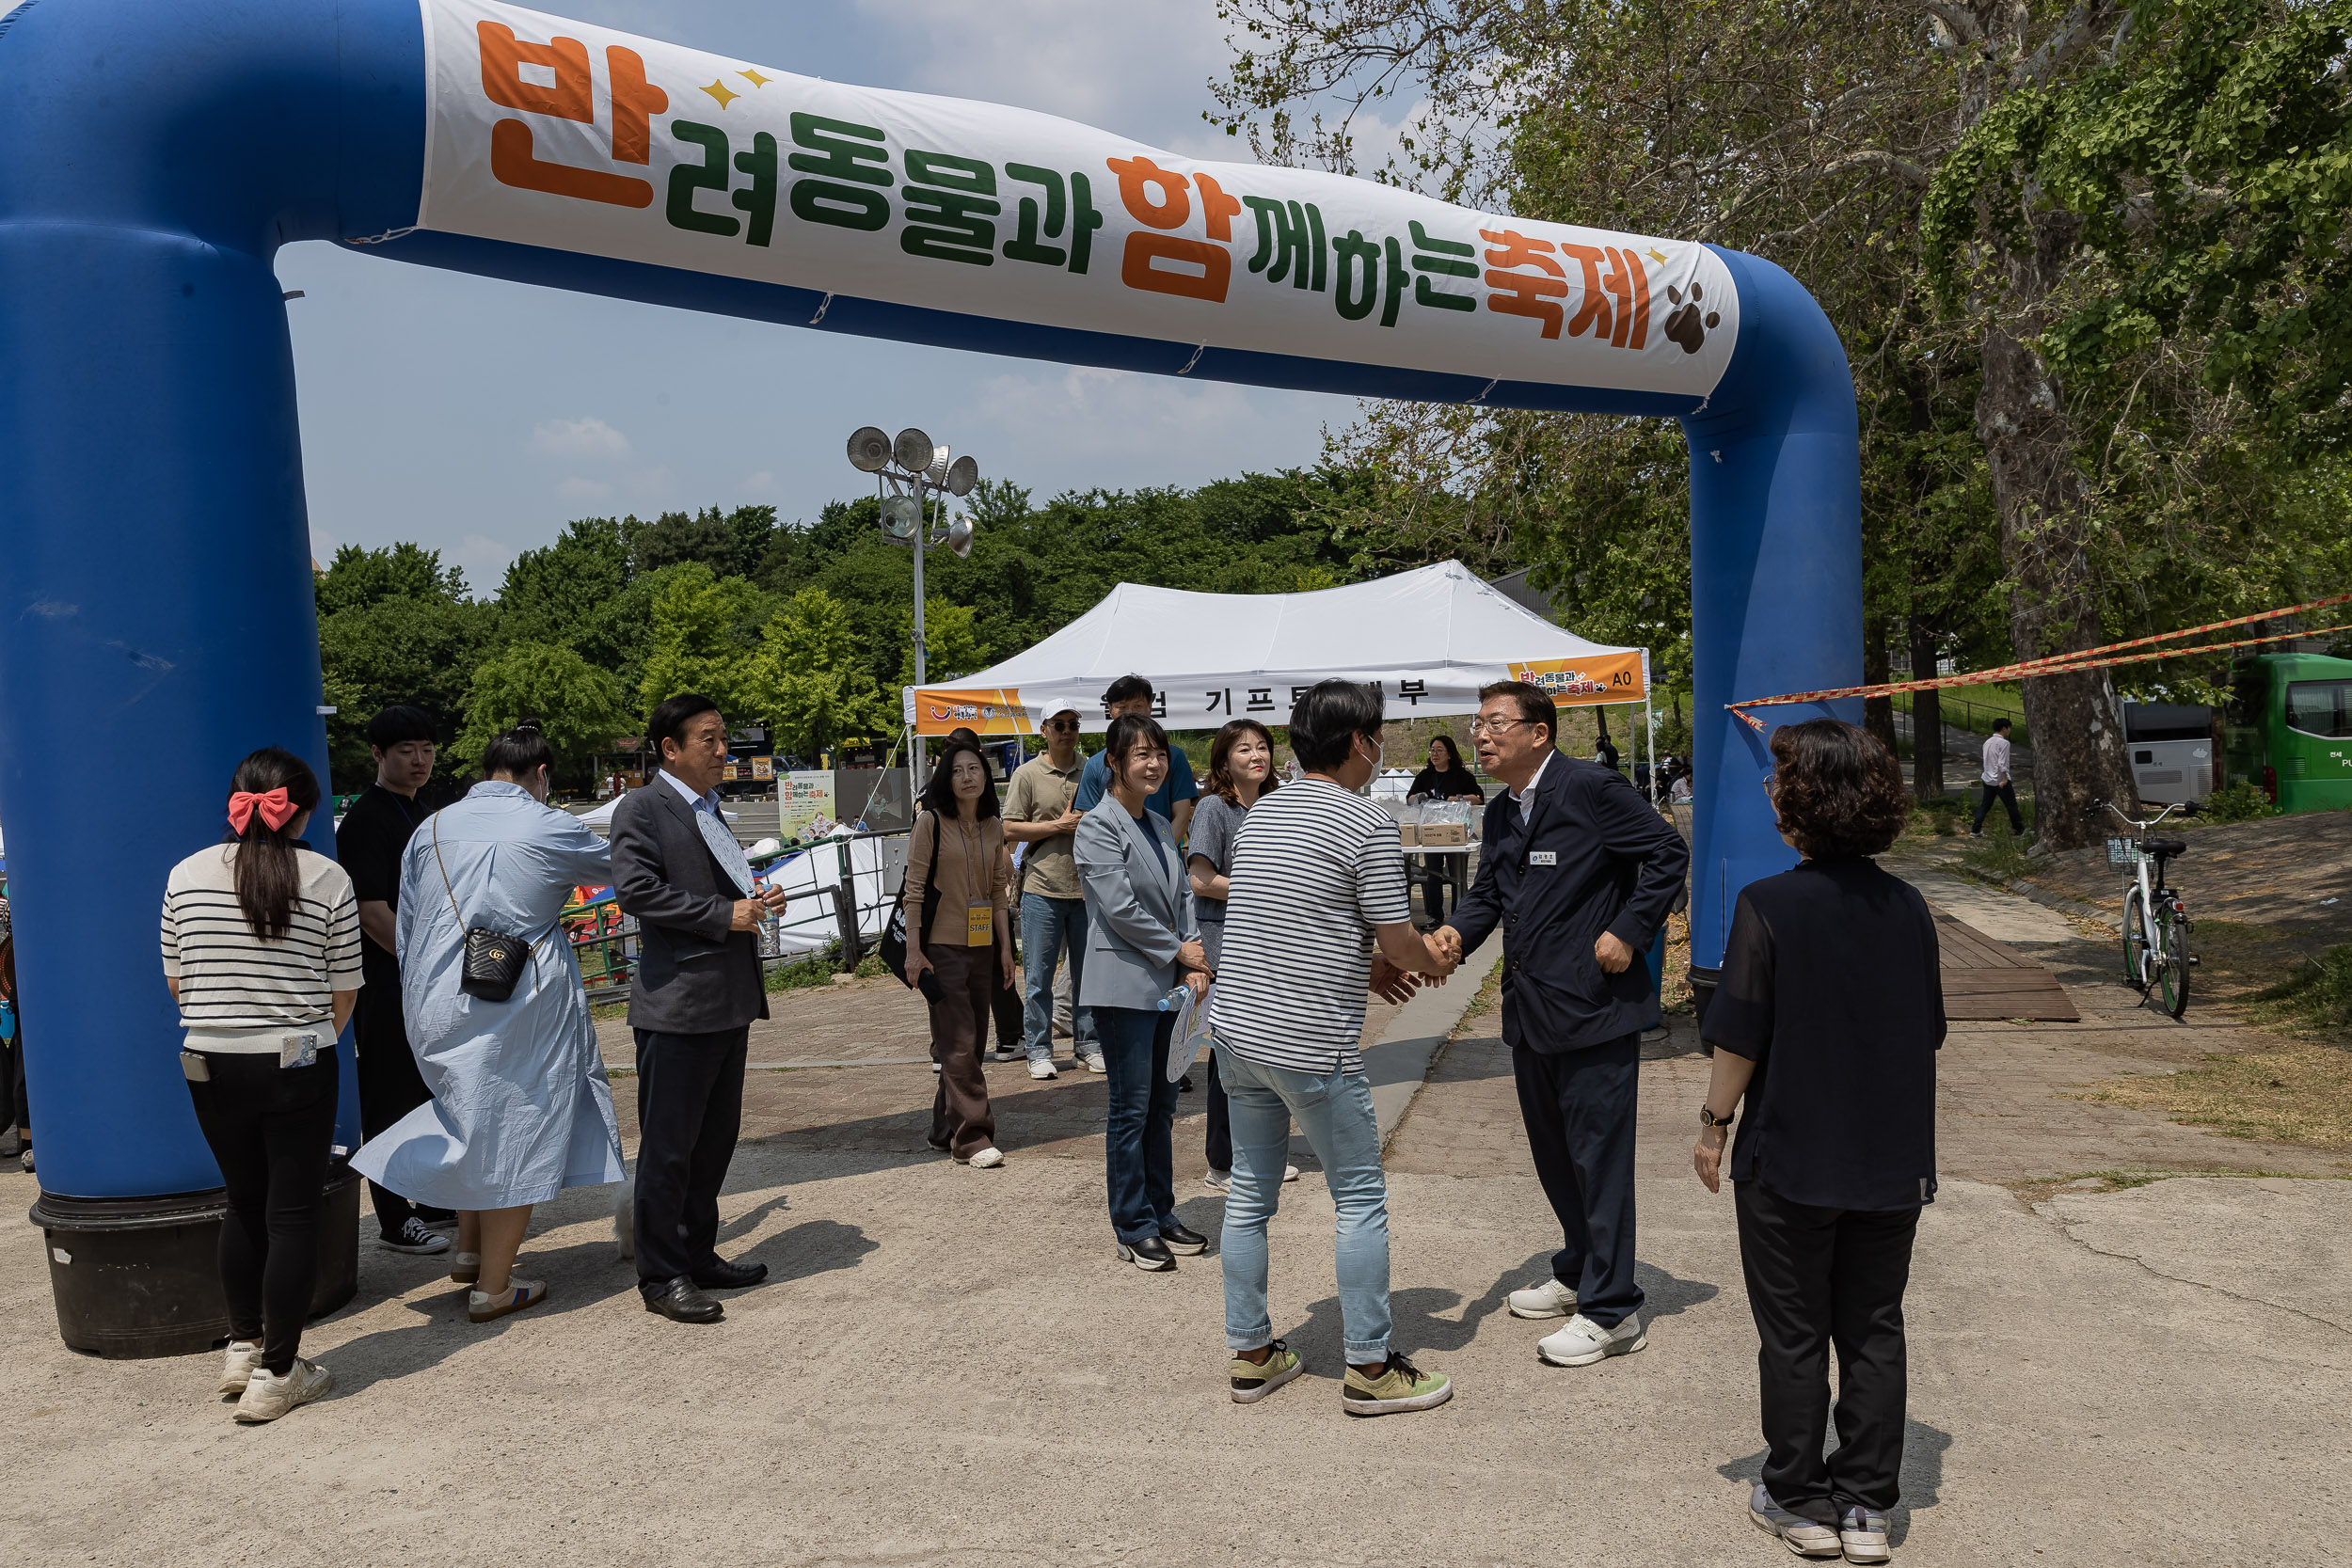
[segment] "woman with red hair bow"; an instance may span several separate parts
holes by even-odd
[[[217,1256],[231,1335],[219,1392],[239,1394],[237,1420],[270,1421],[330,1389],[331,1374],[296,1354],[315,1282],[325,1180],[337,1111],[336,1041],[353,1010],[362,983],[358,908],[352,881],[337,863],[299,842],[321,794],[315,777],[300,757],[274,746],[252,752],[238,766],[227,800],[227,839],[183,861],[168,875],[161,919],[162,965],[186,1033],[181,1058],[199,1124],[221,1171],[228,1199]]]

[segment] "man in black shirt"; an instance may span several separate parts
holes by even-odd
[[[336,830],[336,857],[351,879],[358,904],[364,984],[352,1020],[363,1134],[371,1139],[430,1099],[405,1035],[395,921],[403,856],[410,836],[428,814],[417,797],[433,773],[437,755],[434,725],[430,716],[415,706],[400,705],[386,708],[370,721],[369,736],[377,769],[377,780],[358,799]],[[449,1224],[455,1215],[441,1210],[419,1210],[404,1196],[370,1183],[384,1246],[398,1252],[424,1255],[445,1252],[450,1242],[428,1223]]]

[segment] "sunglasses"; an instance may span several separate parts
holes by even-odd
[[[1079,721],[1074,720],[1050,721],[1044,723],[1042,727],[1047,732],[1077,732],[1081,727]]]

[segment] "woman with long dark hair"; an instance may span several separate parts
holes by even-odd
[[[1092,1009],[1108,1075],[1110,1101],[1105,1134],[1106,1185],[1119,1258],[1152,1273],[1172,1269],[1176,1253],[1198,1254],[1207,1241],[1176,1219],[1172,1186],[1172,1125],[1178,1090],[1165,1071],[1175,1015],[1160,1006],[1181,980],[1200,994],[1207,987],[1208,962],[1198,936],[1193,901],[1171,826],[1146,804],[1168,774],[1169,741],[1161,726],[1147,716],[1127,714],[1111,721],[1104,753],[1109,788],[1076,829],[1073,850],[1089,907],[1088,947],[1077,1002]]]
[[[993,1168],[1005,1161],[993,1139],[993,1122],[978,1048],[994,985],[1011,985],[1014,974],[1009,917],[1011,870],[991,770],[976,739],[951,739],[923,789],[920,816],[912,832],[903,893],[907,933],[906,974],[929,1001],[932,1056],[938,1070],[930,1146],[975,1168]]]
[[[1235,844],[1248,812],[1259,798],[1279,786],[1273,772],[1274,748],[1270,732],[1255,720],[1234,719],[1221,727],[1212,741],[1206,792],[1195,815],[1186,848],[1188,879],[1204,956],[1213,973],[1220,961]],[[1213,1051],[1207,1068],[1206,1185],[1218,1192],[1230,1191],[1232,1161],[1229,1104]],[[1286,1164],[1284,1180],[1296,1180],[1297,1168]]]
[[[1715,1053],[1693,1166],[1709,1192],[1718,1191],[1730,1123],[1744,1099],[1745,1114],[1730,1160],[1743,1272],[1756,1331],[1766,1463],[1750,1497],[1750,1519],[1802,1555],[1888,1561],[1887,1514],[1897,1501],[1905,1433],[1907,1357],[1902,1307],[1915,1227],[1936,1187],[1933,1143],[1935,1060],[1946,1032],[1935,926],[1921,894],[1874,863],[1905,826],[1912,804],[1896,760],[1883,744],[1858,727],[1824,718],[1775,729],[1770,741],[1776,769],[1765,780],[1783,838],[1804,857],[1795,869],[1748,884],[1736,902],[1718,990],[1701,1030]],[[1822,1457],[1831,1403],[1826,1354],[1834,1345],[1838,1360],[1836,1453]]]
[[[362,987],[358,905],[350,879],[336,863],[299,843],[321,797],[317,780],[304,761],[279,747],[252,752],[236,768],[228,796],[226,841],[188,856],[168,873],[161,918],[162,965],[185,1033],[181,1058],[199,1124],[222,1175],[228,1201],[218,1243],[218,1264],[231,1338],[219,1389],[240,1395],[235,1418],[247,1423],[273,1420],[331,1389],[331,1373],[297,1354],[316,1278],[323,1194],[337,1111],[336,1042]]]
[[[623,1180],[620,1136],[578,964],[559,920],[575,886],[612,881],[611,847],[572,816],[546,805],[554,754],[535,721],[526,720],[485,747],[482,782],[421,825],[404,851],[396,930],[407,1037],[432,1098],[361,1147],[352,1167],[421,1204],[456,1211],[459,1227],[452,1280],[469,1286],[469,1318],[489,1323],[545,1299],[546,1284],[511,1275],[533,1207],[570,1186],[611,1184]],[[525,948],[521,976],[501,1001],[464,990],[469,930],[486,929]]]
[[[1432,736],[1427,766],[1416,775],[1407,792],[1408,800],[1484,804],[1485,791],[1463,763],[1455,741],[1447,733]],[[1425,923],[1433,927],[1445,920],[1445,891],[1451,886],[1457,911],[1467,886],[1468,852],[1457,854],[1424,853],[1415,857],[1422,885]]]

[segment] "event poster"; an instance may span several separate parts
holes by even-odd
[[[996,104],[848,86],[485,0],[421,0],[431,100],[418,228],[809,290],[817,325],[837,294],[989,319],[1193,345],[1193,361],[1210,347],[1512,381],[1706,397],[1721,378],[1740,333],[1737,293],[1724,262],[1702,245],[1466,210],[1412,191],[1318,171],[1188,158],[1055,117]]]
[[[807,837],[811,825],[820,821],[830,824],[836,817],[834,778],[831,770],[787,771],[776,778],[781,836],[788,841]]]

